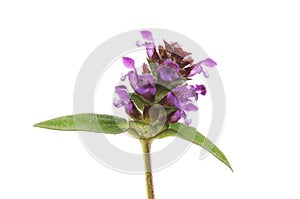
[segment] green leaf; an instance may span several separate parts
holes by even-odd
[[[48,129],[66,131],[85,131],[101,133],[114,134],[118,134],[124,132],[128,129],[128,124],[127,120],[122,118],[116,117],[110,115],[98,114],[88,113],[90,114],[82,114],[70,115],[56,118],[38,123],[33,126]]]
[[[165,97],[170,90],[164,86],[159,84],[157,84],[156,87],[157,93],[156,91],[155,99],[155,103],[157,103]]]
[[[158,64],[156,63],[151,62],[151,60],[147,59],[150,69],[154,77],[157,77],[157,72],[156,71],[158,67]]]
[[[152,138],[155,139],[161,139],[172,136],[177,136],[178,132],[177,134],[177,131],[171,129],[167,129],[158,134],[154,137]]]
[[[149,103],[147,102],[140,96],[136,93],[130,93],[129,95],[132,100],[133,100],[135,104],[140,110],[144,110],[145,105],[149,106]]]
[[[180,123],[176,123],[174,124],[170,124],[169,128],[172,130],[176,131],[178,133],[177,136],[178,136],[193,143],[202,147],[205,149],[217,158],[232,170],[232,168],[229,162],[226,157],[220,149],[215,145],[207,138],[197,131],[198,130],[194,128]]]

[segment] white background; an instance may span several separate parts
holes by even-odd
[[[191,147],[184,157],[170,167],[154,174],[156,195],[158,199],[173,198],[273,198],[299,198],[299,153],[300,149],[299,142],[299,69],[300,34],[299,23],[300,13],[297,1],[257,1],[194,1],[118,1],[110,0],[102,3],[98,1],[52,1],[47,3],[40,1],[0,1],[0,89],[1,93],[0,108],[1,125],[0,152],[0,198],[10,199],[25,198],[87,198],[145,198],[144,176],[123,174],[106,168],[90,157],[84,149],[75,133],[66,133],[33,128],[34,123],[55,117],[72,113],[73,90],[77,75],[86,57],[105,40],[119,33],[133,29],[150,27],[171,29],[184,34],[200,44],[210,56],[218,62],[218,69],[224,83],[227,102],[227,115],[222,137],[218,144],[230,160],[235,172],[233,173],[211,156],[202,161],[198,159],[200,150],[197,146]]]

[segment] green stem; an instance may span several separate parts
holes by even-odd
[[[151,148],[152,140],[146,139],[142,139],[140,140],[142,145],[143,151],[144,160],[145,174],[146,183],[147,199],[154,199],[155,197],[154,198],[153,180],[152,172],[151,159]]]

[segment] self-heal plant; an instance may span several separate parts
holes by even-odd
[[[109,115],[91,113],[70,115],[53,119],[36,124],[33,126],[44,128],[66,131],[86,131],[98,133],[117,134],[126,132],[140,141],[143,151],[145,169],[146,187],[148,199],[154,199],[154,194],[151,161],[151,145],[154,140],[174,136],[181,138],[200,146],[205,149],[231,169],[232,169],[230,164],[225,156],[211,141],[201,134],[193,127],[189,126],[192,122],[189,116],[189,111],[198,111],[198,107],[194,104],[200,96],[205,96],[207,92],[205,85],[201,84],[189,85],[188,82],[195,74],[203,74],[207,79],[209,75],[206,67],[215,67],[216,63],[212,59],[208,58],[194,63],[190,53],[183,50],[177,42],[170,42],[164,41],[164,45],[155,45],[151,31],[141,31],[141,35],[145,41],[137,41],[135,45],[145,47],[147,56],[147,63],[142,64],[142,70],[139,71],[134,60],[129,57],[122,57],[123,65],[129,69],[127,74],[121,77],[123,84],[115,86],[115,92],[116,96],[112,104],[118,108],[123,108],[129,117],[125,119]],[[129,82],[131,88],[126,87],[124,82]],[[179,122],[183,120],[184,123]]]

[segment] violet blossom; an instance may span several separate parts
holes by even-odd
[[[119,97],[115,99],[113,103],[115,107],[119,108],[120,107],[124,107],[127,114],[133,118],[138,120],[141,119],[142,116],[140,112],[134,104],[131,98],[129,97],[127,89],[125,86],[121,85],[122,86],[116,86],[115,88],[115,92],[118,96]]]
[[[153,41],[152,33],[150,31],[144,30],[145,31],[141,31],[141,34],[144,40],[145,38],[146,42],[144,43],[140,41],[137,41],[136,44],[138,46],[144,46],[146,47],[146,51],[149,58],[151,58],[152,57],[155,50],[154,39]]]
[[[176,42],[169,42],[164,41],[164,46],[160,45],[156,49],[152,33],[149,31],[145,30],[140,32],[144,41],[137,41],[135,45],[146,47],[147,58],[148,64],[142,63],[142,74],[139,75],[136,68],[134,59],[127,57],[123,57],[123,65],[131,70],[124,76],[120,79],[123,81],[128,77],[129,82],[138,98],[131,98],[125,86],[116,87],[116,92],[119,97],[120,98],[113,103],[117,107],[124,107],[127,114],[131,115],[131,118],[145,122],[149,119],[149,109],[157,103],[168,110],[167,120],[167,124],[178,122],[180,119],[184,119],[185,124],[189,125],[191,121],[188,117],[188,112],[198,110],[198,108],[195,104],[199,97],[199,95],[206,95],[206,87],[203,85],[188,85],[186,82],[191,79],[192,76],[203,73],[204,77],[208,77],[207,68],[216,66],[216,62],[209,58],[207,58],[194,64],[190,53],[183,50],[181,46]],[[161,95],[161,89],[167,89],[167,91],[160,101],[155,101],[157,95]]]
[[[149,74],[146,74],[138,75],[135,67],[135,63],[134,60],[128,57],[123,57],[123,63],[127,68],[132,69],[126,76],[128,76],[130,83],[133,89],[137,92],[141,94],[148,94],[155,95],[156,91],[155,82],[155,80],[153,76]]]
[[[202,68],[209,67],[214,67],[216,66],[216,62],[209,58],[208,58],[206,59],[205,59],[199,62],[192,66],[190,73],[189,72],[188,77],[194,76],[194,75],[198,73],[199,74],[203,72],[203,73],[205,77],[209,77],[208,72]]]
[[[161,65],[157,68],[157,72],[159,73],[161,79],[165,81],[170,82],[175,80],[179,78],[179,67],[177,63],[176,62],[169,59],[168,59],[164,61],[162,65]]]

